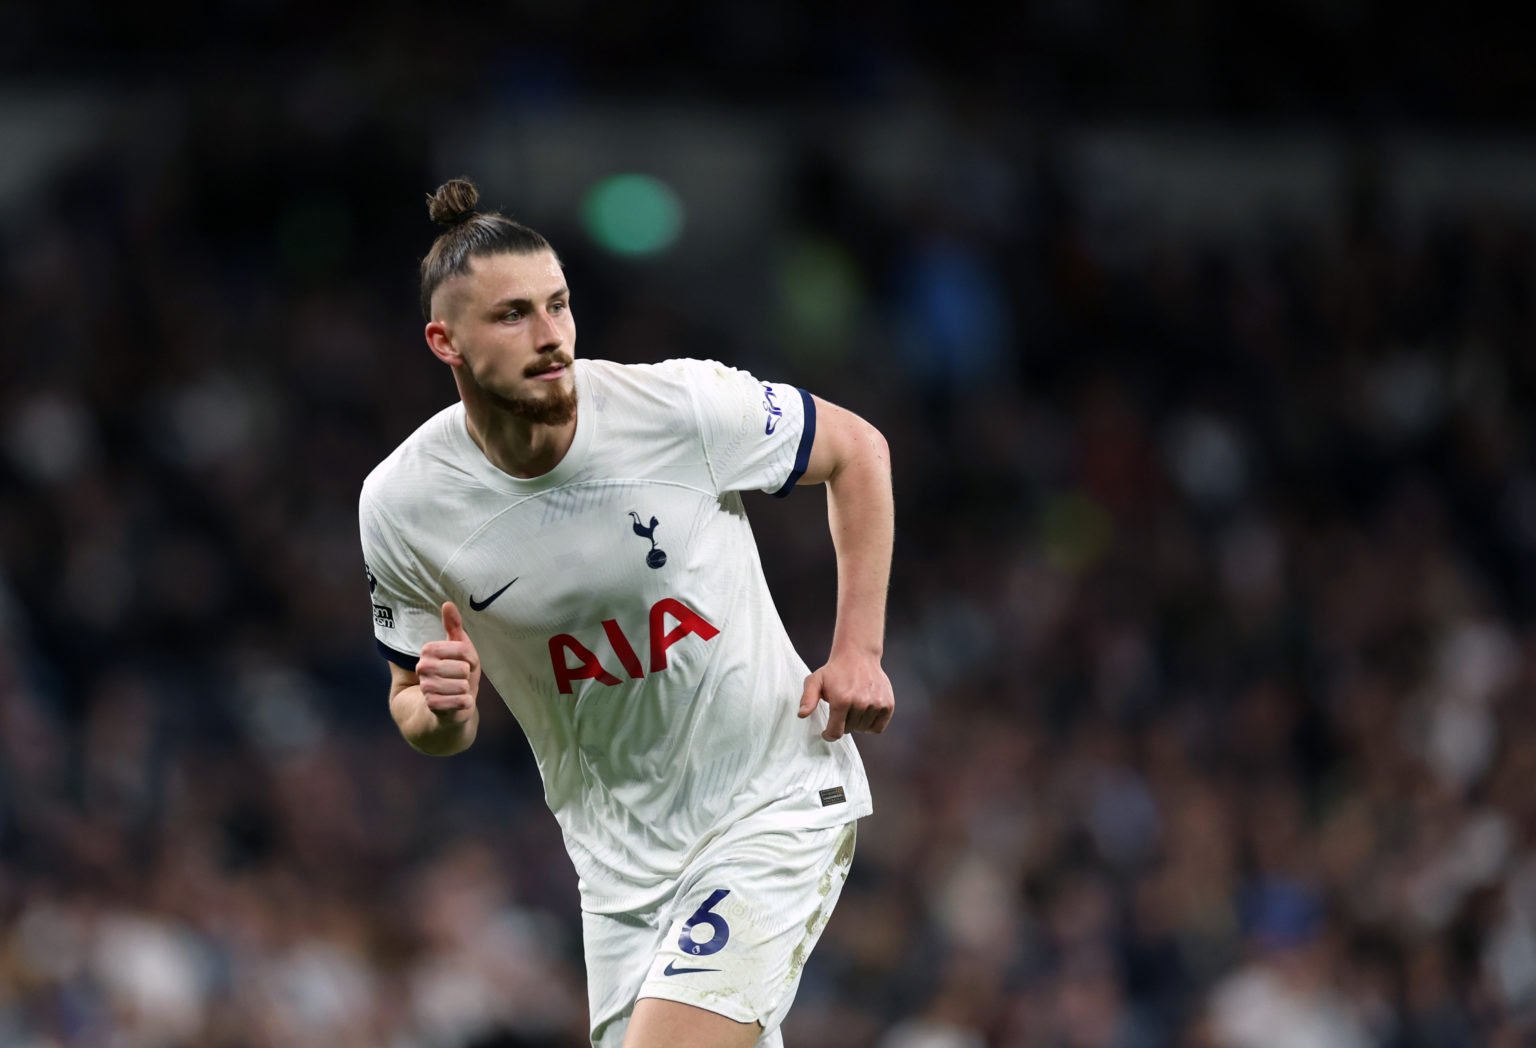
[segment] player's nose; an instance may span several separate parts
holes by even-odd
[[[538,346],[542,353],[559,349],[563,344],[563,334],[554,317],[546,311],[540,311],[538,314],[539,322],[537,333]]]

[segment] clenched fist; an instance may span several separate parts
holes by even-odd
[[[843,656],[834,654],[826,665],[809,675],[804,683],[798,714],[801,719],[811,716],[821,701],[827,701],[829,708],[828,721],[822,733],[823,740],[834,741],[849,732],[883,733],[894,713],[894,698],[890,681],[880,665],[880,660],[872,656]]]

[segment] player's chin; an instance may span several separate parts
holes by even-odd
[[[577,403],[574,387],[570,386],[568,378],[543,391],[544,395],[530,398],[526,401],[528,417],[533,421],[554,425],[566,423],[574,417],[576,411]]]
[[[512,395],[492,391],[492,400],[512,415],[537,424],[556,425],[570,421],[575,416],[577,400],[573,385],[562,388],[562,383],[546,383],[526,381]]]

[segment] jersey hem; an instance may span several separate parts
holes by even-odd
[[[578,873],[578,893],[581,911],[604,916],[645,913],[668,896],[685,876],[696,856],[696,851],[675,871],[642,884],[607,881],[600,889],[592,886],[592,875]],[[753,832],[790,832],[834,829],[870,816],[874,812],[873,797],[866,791],[862,796],[852,797],[844,810],[838,811],[836,819],[807,818],[807,809],[773,804],[740,817],[735,823],[722,825],[712,836],[718,836],[729,828],[751,822]],[[808,809],[816,813],[830,812],[830,808]]]

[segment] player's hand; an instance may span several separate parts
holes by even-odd
[[[478,652],[464,629],[462,615],[451,601],[442,605],[442,617],[445,640],[429,642],[423,646],[416,671],[427,706],[440,720],[464,720],[474,708],[481,678],[481,667]]]
[[[797,715],[802,719],[811,715],[819,701],[827,701],[830,713],[822,738],[832,742],[847,732],[883,732],[894,714],[894,697],[889,679],[875,656],[834,654],[825,665],[806,678]]]

